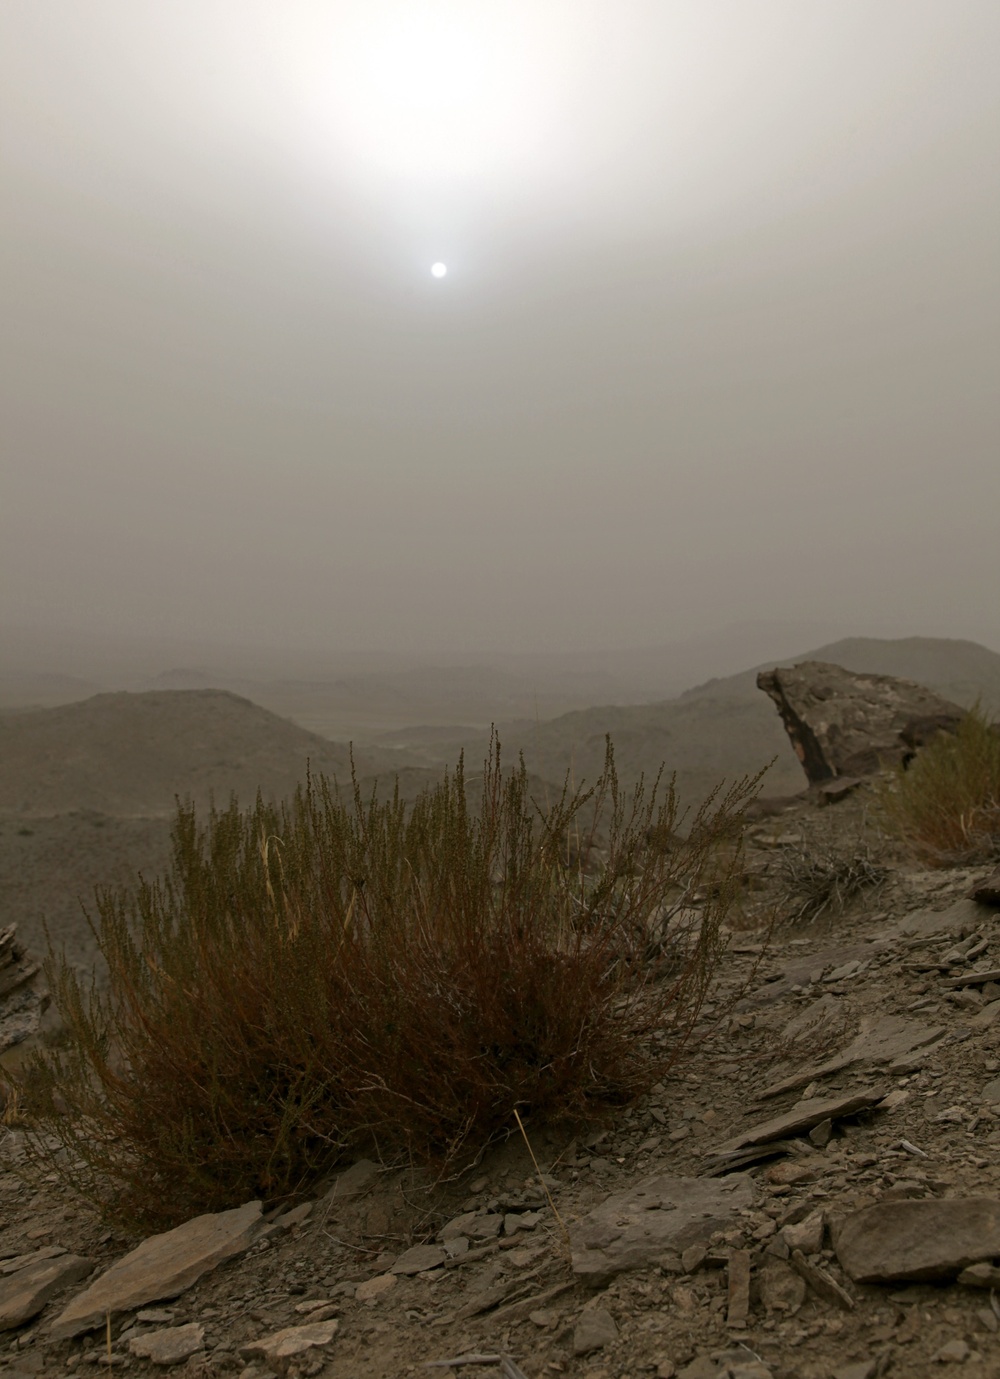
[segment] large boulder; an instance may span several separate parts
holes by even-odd
[[[27,952],[16,936],[16,924],[0,929],[0,1066],[15,1067],[18,1060],[14,1052],[31,1046],[40,1032],[43,1017],[50,1006],[50,997],[45,985],[40,963]]]
[[[859,777],[873,774],[886,765],[895,765],[910,759],[917,749],[941,732],[955,732],[965,710],[928,689],[910,681],[882,675],[856,673],[826,662],[810,661],[757,674],[757,685],[774,700],[794,749],[810,783],[817,784],[839,777]]]

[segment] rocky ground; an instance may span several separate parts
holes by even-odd
[[[766,952],[754,924],[788,887],[789,863],[819,848],[863,846],[865,789],[824,809],[802,799],[753,824],[748,860],[753,886],[705,1021],[685,1060],[646,1099],[608,1124],[562,1133],[530,1129],[541,1178],[519,1136],[495,1147],[460,1178],[436,1184],[407,1169],[362,1163],[319,1189],[313,1201],[268,1222],[253,1205],[145,1242],[118,1238],[52,1181],[27,1186],[22,1176],[26,1128],[13,1125],[0,1148],[0,1324],[8,1338],[0,1367],[9,1375],[98,1374],[106,1364],[139,1376],[173,1364],[175,1374],[253,1378],[273,1372],[361,1379],[451,1372],[480,1379],[629,1379],[643,1375],[689,1379],[869,1379],[876,1375],[930,1376],[950,1364],[970,1379],[1000,1374],[1000,1268],[1000,1038],[1000,910],[967,898],[972,872],[921,870],[882,851],[885,881],[849,909],[777,929]]]

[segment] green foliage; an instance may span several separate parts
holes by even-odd
[[[98,894],[98,938],[111,978],[106,991],[84,990],[66,961],[49,957],[50,983],[69,1035],[63,1047],[38,1054],[22,1080],[34,1103],[36,1155],[111,1216],[148,1228],[259,1196],[271,1201],[290,1200],[346,1154],[362,1150],[447,1161],[510,1129],[515,1106],[524,1118],[583,1117],[629,1101],[659,1078],[689,1037],[723,946],[722,924],[736,893],[741,818],[760,778],[746,779],[704,803],[676,848],[650,847],[650,836],[673,836],[680,822],[673,784],[621,793],[609,744],[604,774],[590,791],[569,792],[542,810],[529,797],[525,767],[505,774],[494,742],[474,809],[462,766],[406,809],[399,797],[362,799],[357,783],[346,799],[321,778],[280,808],[261,801],[245,814],[233,803],[200,826],[192,808],[178,808],[171,870],[163,880]],[[695,913],[689,902],[710,875],[713,896]],[[654,930],[660,959],[654,971],[643,957]]]
[[[905,770],[901,769],[883,786],[879,798],[879,813],[886,827],[916,857],[933,867],[994,861],[1000,856],[1000,725],[986,716],[978,705],[963,717],[955,736],[940,735],[920,751]]]

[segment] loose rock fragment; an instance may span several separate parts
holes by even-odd
[[[738,1212],[751,1206],[755,1192],[749,1176],[733,1174],[723,1180],[674,1177],[658,1174],[642,1180],[629,1190],[610,1196],[571,1229],[572,1267],[577,1276],[597,1287],[625,1270],[643,1267],[669,1252],[679,1253],[696,1243],[707,1243],[714,1232],[726,1229]]]
[[[801,1251],[795,1249],[791,1255],[791,1264],[817,1296],[845,1311],[852,1311],[856,1305],[855,1301],[827,1271],[807,1261]]]
[[[833,1372],[833,1379],[874,1379],[877,1369],[877,1360],[866,1360],[859,1362],[842,1366]]]
[[[329,1345],[336,1333],[340,1323],[336,1320],[328,1320],[323,1322],[285,1328],[257,1341],[241,1347],[240,1355],[248,1359],[260,1356],[268,1367],[276,1374],[286,1374],[293,1359],[312,1349]]]
[[[203,1347],[205,1327],[197,1323],[191,1323],[184,1326],[162,1329],[131,1337],[128,1343],[129,1352],[136,1356],[149,1359],[152,1363],[165,1366],[181,1363]]]
[[[583,1311],[574,1329],[573,1342],[574,1355],[584,1355],[613,1343],[618,1337],[618,1328],[611,1314],[605,1308],[596,1308]]]
[[[354,1293],[356,1300],[372,1307],[381,1298],[395,1287],[397,1283],[397,1276],[391,1272],[374,1277],[359,1284]]]
[[[834,1244],[839,1261],[852,1280],[866,1283],[904,1281],[919,1282],[953,1277],[971,1265],[1000,1255],[1000,1202],[984,1197],[964,1199],[926,1199],[879,1203],[848,1216],[840,1224]]]
[[[759,1277],[760,1300],[767,1312],[778,1311],[790,1316],[797,1312],[805,1300],[806,1294],[806,1284],[803,1278],[787,1264],[777,1259],[771,1259],[762,1270]]]
[[[717,1154],[730,1154],[747,1146],[764,1144],[805,1133],[826,1120],[834,1120],[852,1115],[876,1105],[886,1094],[885,1088],[862,1091],[832,1098],[803,1101],[781,1116],[754,1126],[734,1137],[719,1147]]]
[[[426,1245],[418,1245],[412,1247],[399,1256],[391,1268],[390,1273],[402,1275],[414,1275],[440,1266],[447,1257],[445,1250],[440,1246]]]
[[[75,1297],[51,1325],[50,1333],[56,1340],[72,1337],[102,1325],[107,1315],[136,1309],[148,1302],[176,1297],[218,1264],[247,1250],[262,1228],[261,1202],[255,1201],[225,1212],[199,1216],[168,1232],[149,1238],[100,1276],[87,1290]]]
[[[970,1347],[963,1339],[953,1339],[940,1348],[932,1358],[935,1361],[945,1363],[963,1363],[970,1357]]]
[[[54,1259],[48,1249],[42,1249],[37,1255],[21,1256],[19,1265],[0,1282],[0,1331],[6,1331],[20,1326],[38,1314],[58,1291],[69,1284],[77,1283],[92,1273],[94,1266],[91,1260],[59,1251]]]
[[[824,1232],[824,1223],[822,1213],[817,1212],[810,1215],[800,1222],[786,1225],[781,1232],[791,1251],[800,1250],[806,1255],[818,1253],[822,1247]]]
[[[958,1283],[965,1286],[980,1288],[1000,1288],[1000,1269],[993,1266],[988,1263],[979,1263],[962,1270],[957,1279]]]
[[[750,1267],[750,1256],[748,1251],[736,1249],[731,1252],[728,1269],[728,1297],[727,1326],[739,1328],[745,1327],[749,1313]]]

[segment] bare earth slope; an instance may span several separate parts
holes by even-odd
[[[266,797],[288,797],[305,775],[307,760],[315,771],[346,779],[351,768],[347,749],[300,728],[234,694],[216,690],[101,694],[79,703],[0,716],[0,814],[48,816],[84,809],[124,817],[173,814],[176,795],[205,807],[211,798],[224,805],[232,792],[251,802],[259,788]]]
[[[145,1291],[111,1304],[109,1321],[92,1305],[78,1308],[94,1328],[71,1339],[53,1322],[89,1282],[66,1276],[24,1308],[27,1284],[8,1306],[9,1376],[97,1375],[111,1352],[113,1369],[143,1379],[168,1371],[192,1379],[264,1379],[278,1370],[310,1379],[408,1379],[421,1373],[540,1379],[937,1379],[995,1379],[1000,1370],[994,1232],[981,1229],[1000,1213],[1000,1000],[995,999],[999,911],[964,899],[971,872],[925,872],[886,854],[887,878],[880,892],[814,924],[779,928],[760,966],[760,933],[738,932],[684,1060],[636,1104],[584,1127],[526,1126],[546,1189],[519,1135],[495,1145],[464,1175],[423,1174],[404,1164],[363,1164],[310,1190],[311,1203],[279,1217],[246,1249],[188,1285],[167,1290],[162,1277],[178,1272],[176,1243]],[[140,1238],[112,1235],[89,1207],[49,1178],[27,1190],[21,1176],[26,1129],[18,1127],[0,1142],[0,1238],[10,1294],[32,1269],[73,1268],[67,1250],[133,1281],[120,1261]],[[750,829],[747,860],[770,888],[779,855],[806,839],[830,845],[856,838],[865,816],[864,792],[826,809],[807,799]],[[258,1361],[260,1340],[309,1324],[313,1347],[288,1369]],[[672,1208],[711,1193],[720,1205],[685,1219],[685,1236],[669,1237]],[[192,1359],[171,1371],[142,1357],[169,1340]],[[719,1161],[724,1145],[754,1145],[745,1164]],[[882,1282],[870,1282],[865,1257],[880,1264]]]

